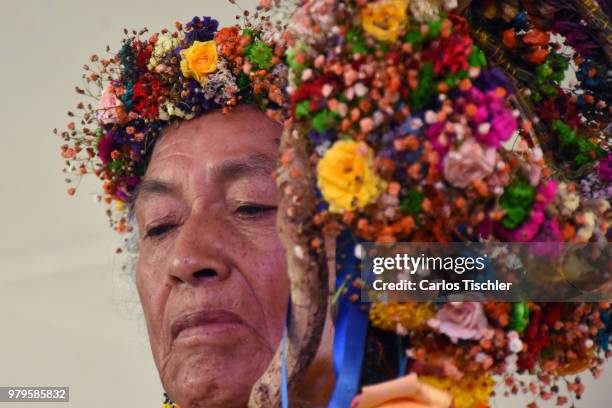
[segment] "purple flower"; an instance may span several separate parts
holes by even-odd
[[[597,42],[593,40],[589,32],[579,23],[567,20],[556,20],[553,26],[553,30],[563,35],[567,43],[568,44],[585,57],[590,57],[597,56],[600,52],[601,48]]]
[[[311,130],[308,135],[308,138],[313,141],[314,144],[318,146],[323,144],[326,142],[334,142],[337,138],[337,132],[332,130],[321,133],[315,130]]]
[[[511,91],[511,85],[508,79],[504,73],[501,69],[496,67],[492,69],[483,69],[478,77],[474,82],[474,85],[484,92],[495,89],[499,87],[504,87],[507,91]]]
[[[207,99],[203,88],[198,82],[192,79],[188,79],[188,83],[189,95],[188,99],[182,101],[179,108],[189,113],[193,113],[197,115],[219,107],[220,106],[211,99]]]
[[[612,153],[606,157],[599,162],[597,168],[599,177],[601,181],[608,182],[612,181]]]
[[[124,202],[129,202],[131,193],[133,192],[135,188],[139,185],[141,181],[141,177],[137,176],[127,176],[119,178],[119,187],[116,189],[115,194],[117,198]]]
[[[206,16],[201,19],[196,16],[191,21],[186,24],[186,28],[190,30],[186,34],[186,41],[187,45],[191,45],[194,41],[198,41],[203,42],[213,40],[219,24],[218,21],[210,17]]]

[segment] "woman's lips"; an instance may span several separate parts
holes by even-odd
[[[219,335],[226,335],[233,331],[247,328],[245,322],[235,313],[225,310],[204,310],[196,312],[185,314],[177,318],[171,325],[171,333],[173,340],[197,337],[203,338],[212,336],[216,337]]]

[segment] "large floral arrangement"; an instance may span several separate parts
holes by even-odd
[[[587,90],[564,89],[560,85],[570,62],[552,41],[550,33],[517,3],[476,2],[459,10],[453,0],[316,0],[303,2],[291,21],[293,33],[287,55],[290,72],[290,91],[293,132],[283,156],[282,177],[300,179],[305,173],[292,168],[303,145],[317,188],[315,215],[299,220],[306,243],[294,247],[297,258],[323,251],[325,237],[344,230],[354,242],[369,241],[381,243],[472,241],[531,242],[596,242],[606,246],[610,233],[609,172],[610,153],[604,130],[610,119],[606,96],[597,90],[608,66],[582,56],[580,46],[573,49],[579,77]],[[495,384],[506,385],[505,393],[525,392],[544,400],[556,397],[559,405],[569,402],[558,385],[565,380],[568,393],[580,397],[584,389],[579,377],[565,377],[588,369],[597,377],[610,348],[610,303],[393,303],[375,302],[369,309],[369,325],[407,338],[405,351],[410,369],[419,375],[419,381],[450,392],[455,408],[488,406]],[[336,299],[348,299],[359,307],[359,273],[356,269],[340,283]],[[492,47],[484,29],[486,19],[503,38],[503,46],[522,64],[519,70],[499,56],[505,51]],[[340,269],[361,252],[355,244],[355,253],[341,254],[337,261]],[[285,189],[290,201],[299,202],[299,191]],[[530,383],[518,379],[524,372],[535,375]],[[512,15],[500,18],[499,9]],[[342,353],[360,355],[354,349]],[[534,80],[531,86],[521,79]]]
[[[67,182],[72,183],[67,192],[73,196],[83,175],[93,173],[103,181],[103,193],[97,197],[109,205],[108,213],[113,227],[121,233],[130,229],[125,210],[131,195],[143,176],[155,142],[161,131],[171,122],[191,119],[213,109],[229,109],[241,102],[255,104],[276,120],[280,120],[286,103],[285,93],[287,69],[283,62],[284,48],[279,28],[260,10],[253,16],[245,13],[245,24],[220,28],[217,21],[210,17],[195,17],[185,24],[176,23],[174,32],[166,29],[152,35],[146,30],[127,32],[122,46],[117,53],[104,56],[92,55],[89,64],[85,65],[84,86],[76,87],[77,93],[93,98],[97,103],[79,102],[75,112],[68,112],[71,120],[61,135],[65,142],[61,149],[61,155],[66,161]]]

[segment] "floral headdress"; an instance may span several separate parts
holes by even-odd
[[[561,377],[589,369],[596,377],[610,348],[610,302],[573,304],[524,302],[510,303],[359,303],[362,286],[358,264],[364,250],[359,243],[479,241],[516,242],[596,242],[605,246],[610,237],[610,96],[604,88],[611,69],[596,35],[586,38],[541,24],[521,2],[462,2],[461,10],[453,0],[306,0],[294,17],[289,51],[292,132],[283,143],[283,166],[279,171],[287,206],[285,217],[298,225],[293,255],[312,276],[314,261],[324,265],[328,238],[337,242],[337,334],[334,354],[360,360],[357,338],[365,338],[365,327],[397,334],[400,372],[408,365],[425,382],[450,392],[456,408],[487,406],[496,380],[506,384],[509,393],[532,391],[536,398],[548,399],[560,391]],[[336,361],[336,371],[344,390],[336,390],[330,407],[348,406],[347,389],[356,393],[361,365]],[[579,81],[570,88],[561,84],[571,63],[575,67]],[[579,379],[566,380],[569,394],[580,396],[584,390]],[[537,380],[526,386],[515,375],[529,372],[537,375]],[[314,294],[318,280],[299,275],[294,282],[310,282]],[[313,177],[317,181],[311,194],[303,188]],[[575,11],[594,2],[575,1]],[[569,53],[561,48],[563,40],[572,47]],[[525,2],[526,6],[538,10],[538,2]],[[316,317],[321,305],[312,305],[312,315]],[[567,401],[566,396],[557,396],[559,405]],[[582,21],[578,12],[570,17]],[[402,395],[388,395],[394,401]]]
[[[61,135],[65,142],[61,149],[62,157],[66,159],[65,173],[69,174],[68,182],[78,184],[84,174],[93,173],[103,181],[103,192],[98,198],[111,206],[107,212],[115,229],[121,233],[129,229],[125,212],[125,205],[144,174],[150,154],[161,131],[173,121],[189,120],[213,109],[229,109],[241,102],[255,104],[274,119],[281,120],[286,103],[285,95],[287,68],[283,63],[284,47],[278,25],[272,23],[261,9],[251,18],[246,11],[244,26],[230,26],[219,29],[217,20],[210,17],[195,17],[185,24],[175,23],[175,31],[165,30],[149,36],[148,30],[128,32],[119,51],[106,57],[91,55],[90,64],[84,66],[84,87],[76,87],[77,93],[97,99],[97,104],[79,102],[76,112],[68,112],[73,119]],[[72,196],[77,189],[74,184],[67,191]]]

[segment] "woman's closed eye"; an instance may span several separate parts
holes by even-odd
[[[266,215],[271,214],[277,210],[276,206],[252,203],[242,203],[236,208],[235,213],[238,217],[243,218],[249,219],[261,217]]]
[[[153,238],[153,239],[162,237],[174,229],[177,225],[174,223],[162,223],[160,224],[151,226],[146,229],[145,234],[145,238]]]

